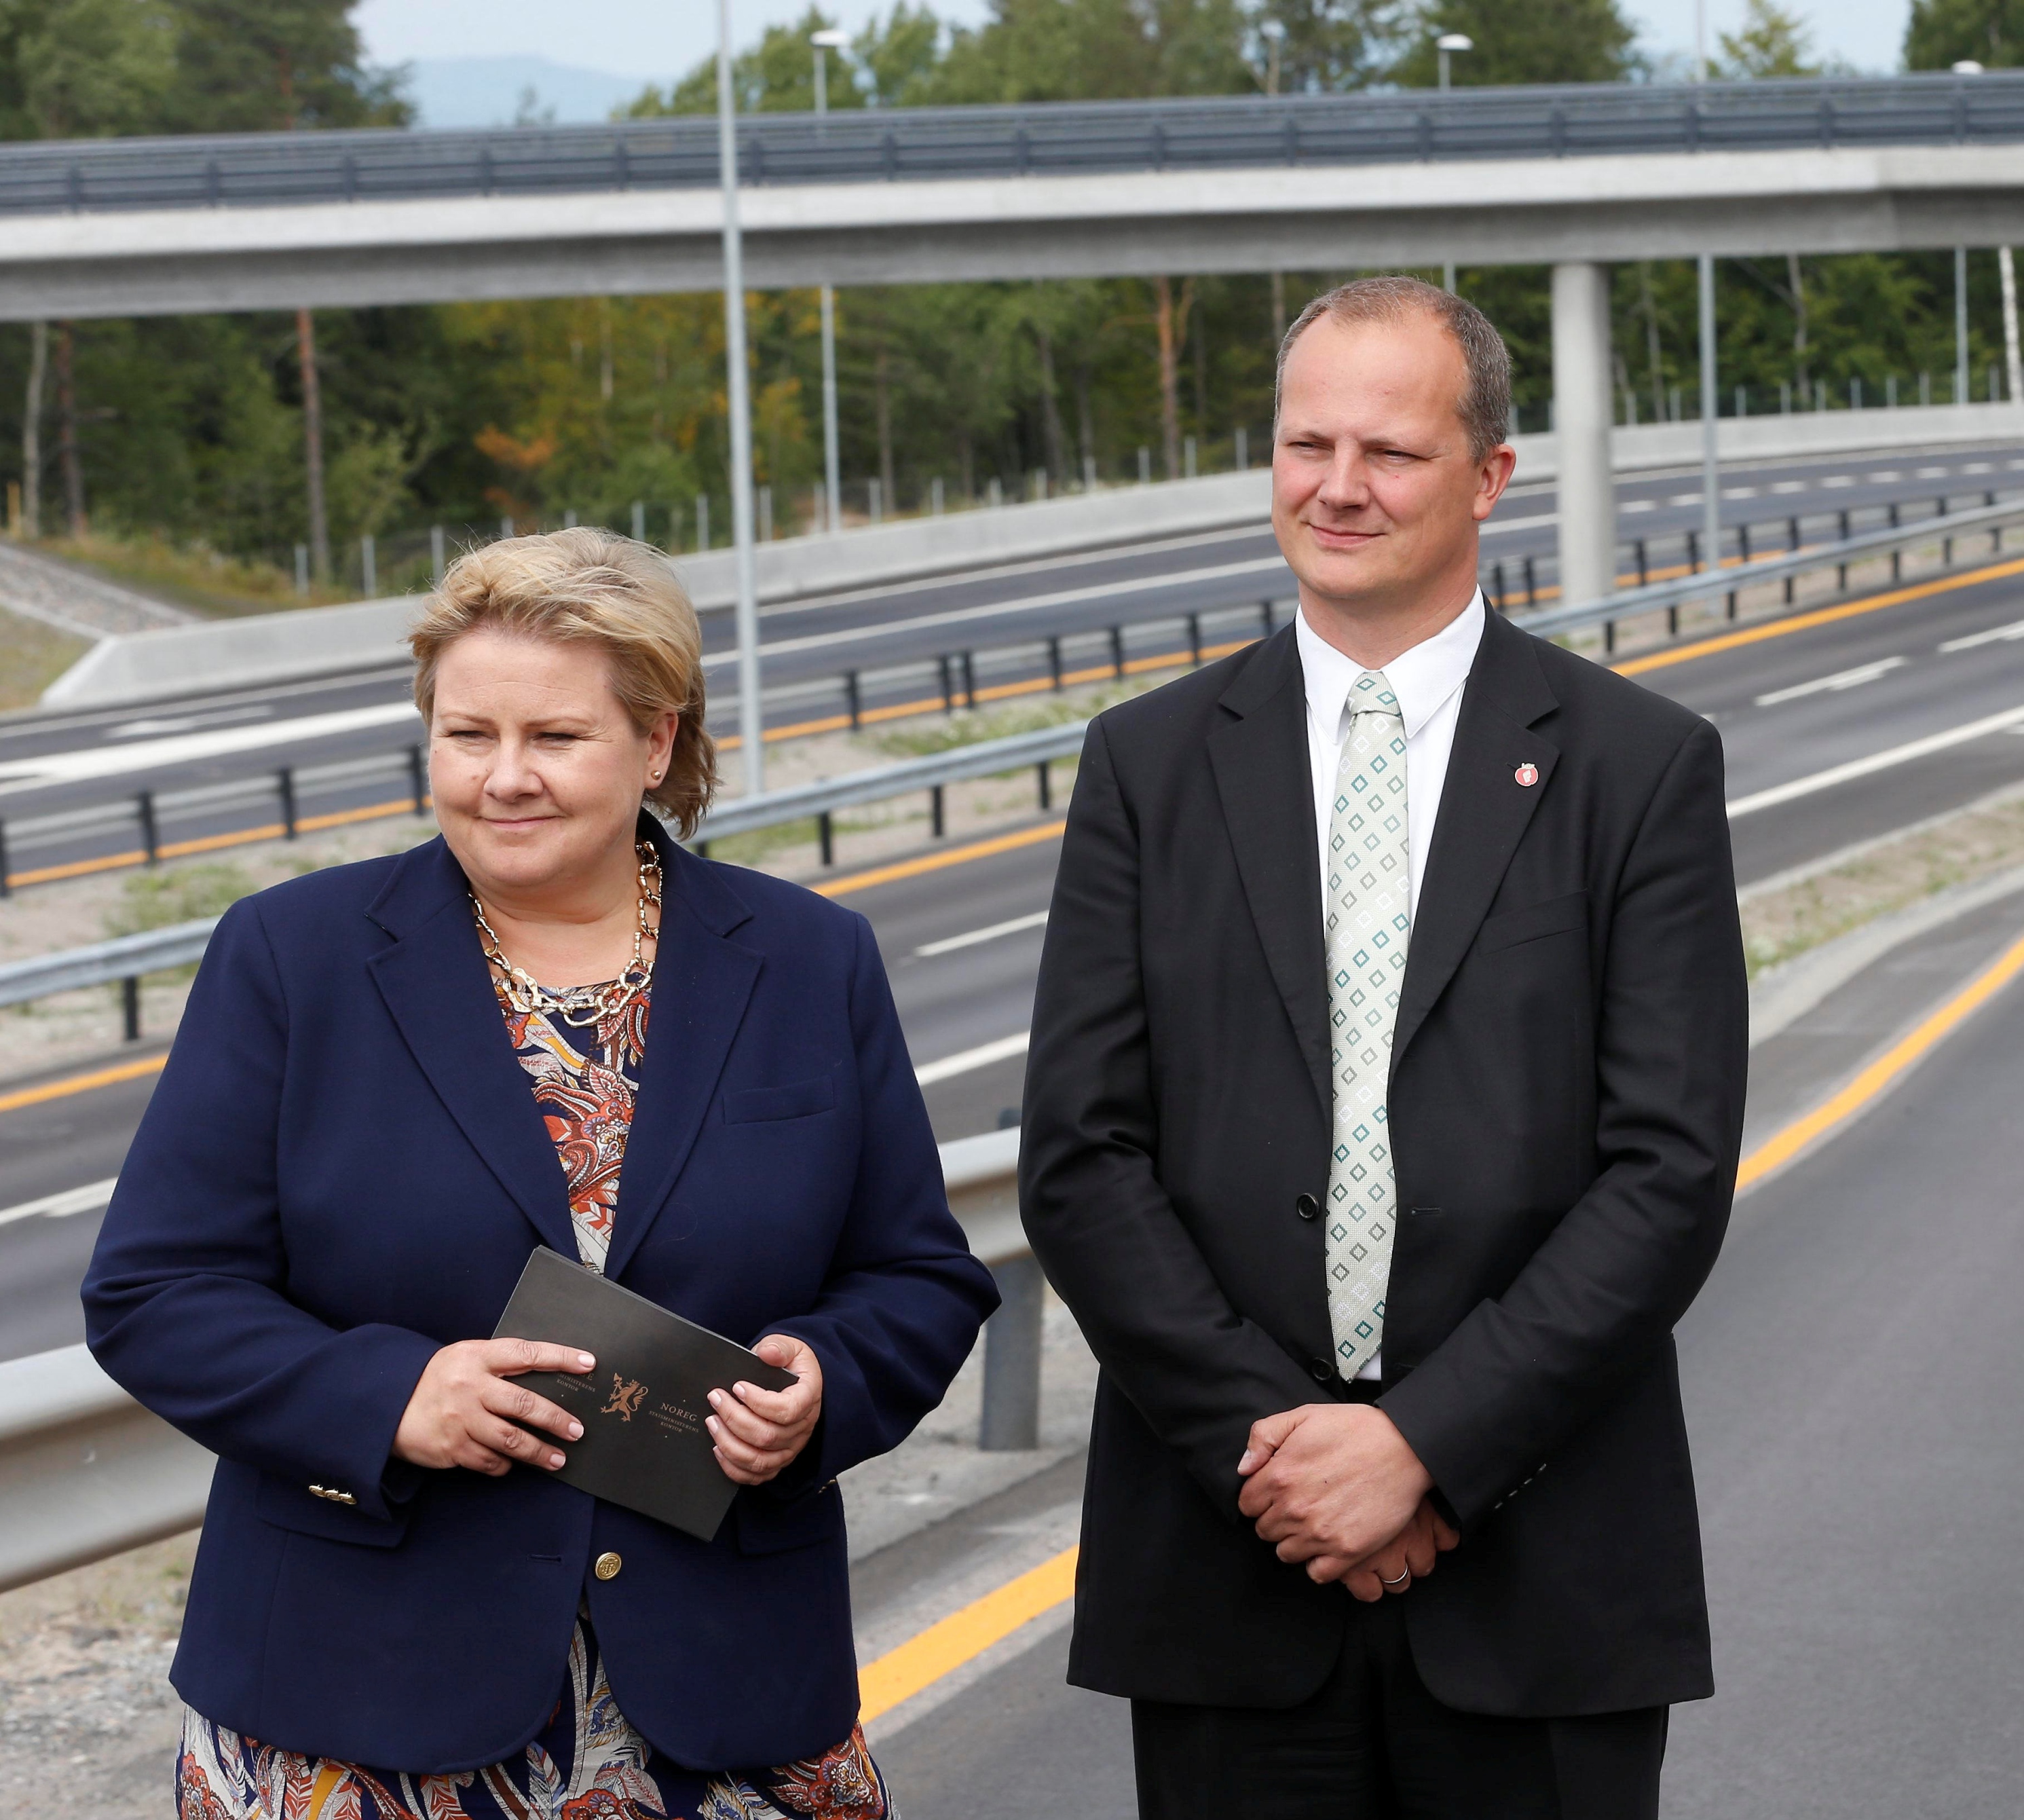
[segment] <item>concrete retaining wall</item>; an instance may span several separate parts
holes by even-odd
[[[761,545],[755,554],[762,603],[838,592],[1265,521],[1270,517],[1270,470],[1256,470],[956,513]],[[142,699],[397,663],[405,656],[402,637],[418,603],[405,598],[263,615],[106,639],[44,692],[45,705],[69,706]],[[1721,420],[1718,443],[1723,459],[1758,461],[1914,449],[2024,437],[2024,406],[2005,403],[1812,413]],[[1617,429],[1612,442],[1618,472],[1695,466],[1700,457],[1700,425],[1692,422]],[[677,567],[699,608],[726,607],[734,600],[733,554],[727,549],[677,559]],[[1556,479],[1555,438],[1546,434],[1516,437],[1520,483]]]

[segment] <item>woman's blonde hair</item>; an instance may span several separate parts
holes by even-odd
[[[500,541],[466,552],[451,566],[408,637],[416,661],[413,697],[426,721],[432,717],[437,670],[442,654],[456,640],[481,628],[553,642],[591,644],[606,655],[614,690],[642,733],[663,713],[674,711],[680,719],[668,769],[660,784],[646,794],[684,838],[693,834],[711,799],[717,780],[715,743],[706,727],[700,626],[687,595],[664,556],[642,543],[600,530],[581,527]]]

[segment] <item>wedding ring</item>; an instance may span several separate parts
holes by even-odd
[[[1380,1583],[1388,1590],[1394,1590],[1410,1582],[1412,1577],[1411,1569],[1408,1566],[1396,1580],[1388,1580],[1380,1576]]]

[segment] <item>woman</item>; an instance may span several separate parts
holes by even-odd
[[[663,560],[643,545],[578,529],[492,545],[454,566],[412,635],[441,837],[404,855],[318,872],[240,903],[222,921],[109,1210],[83,1293],[94,1354],[134,1396],[220,1455],[172,1679],[188,1704],[178,1796],[185,1820],[410,1820],[886,1814],[886,1792],[859,1734],[839,1472],[896,1444],[940,1398],[996,1297],[947,1207],[934,1146],[872,936],[863,918],[792,885],[694,857],[642,805],[691,833],[715,783],[695,618]],[[710,1545],[553,1480],[578,1425],[515,1379],[528,1371],[593,1371],[590,1353],[488,1337],[530,1253],[545,1244],[794,1372],[790,1389],[717,1393],[709,1424],[720,1468],[742,1488]]]

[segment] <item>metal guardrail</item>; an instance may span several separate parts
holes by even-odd
[[[1828,567],[1837,567],[1845,588],[1847,568],[1856,562],[1883,555],[1893,556],[1894,579],[1897,579],[1904,552],[1938,541],[1944,545],[1948,567],[1953,564],[1955,542],[1988,534],[1992,552],[2001,550],[2004,529],[2024,521],[2024,499],[1934,516],[1908,527],[1890,527],[1791,552],[1704,570],[1700,573],[1589,601],[1512,615],[1513,622],[1546,637],[1597,624],[1611,631],[1619,622],[1663,610],[1673,616],[1670,629],[1677,633],[1678,608],[1716,595],[1727,595],[1732,618],[1740,590],[1769,582],[1785,582],[1788,603],[1798,577]]]
[[[1994,71],[1967,79],[1949,74],[1678,85],[1626,83],[1304,95],[750,115],[737,127],[742,180],[762,185],[1742,150],[2008,142],[2024,140],[2024,73]],[[717,127],[706,116],[580,126],[449,131],[360,130],[40,142],[0,149],[0,213],[63,213],[491,196],[536,196],[717,185]]]
[[[208,1452],[134,1402],[79,1345],[0,1363],[0,1591],[196,1527],[203,1519],[214,1461]],[[1044,1285],[1018,1221],[1015,1182],[1019,1133],[1015,1129],[956,1141],[940,1147],[948,1194],[976,1254],[995,1271],[1005,1303],[986,1326],[980,1445],[988,1451],[1037,1447]]]

